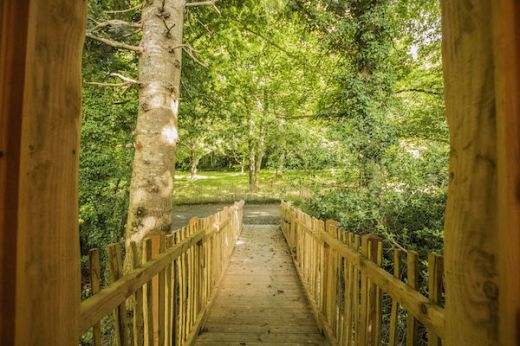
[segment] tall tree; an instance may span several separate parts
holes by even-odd
[[[136,126],[133,133],[135,137],[135,153],[132,168],[132,176],[130,185],[128,213],[125,235],[127,245],[132,241],[140,242],[144,237],[153,232],[169,231],[171,222],[173,180],[176,157],[176,146],[178,139],[178,118],[182,56],[183,50],[193,57],[191,45],[183,43],[184,14],[187,7],[210,4],[211,2],[195,2],[187,3],[183,0],[149,0],[127,10],[122,10],[119,5],[115,10],[103,12],[120,18],[101,21],[93,20],[95,24],[87,34],[89,38],[120,50],[132,51],[139,55],[137,80],[118,73],[111,73],[112,76],[122,79],[123,83],[90,83],[105,86],[119,86],[136,85],[139,89],[139,102]],[[119,19],[127,14],[131,21],[140,8],[140,23]],[[120,41],[124,39],[135,40],[139,35],[136,31],[140,32],[140,42],[139,46]],[[122,28],[137,29],[128,33],[115,29]],[[103,4],[97,4],[97,8],[103,8]]]
[[[175,167],[175,150],[178,139],[178,131],[177,124],[180,90],[181,64],[183,44],[182,39],[185,0],[156,0],[144,2],[141,17],[143,32],[141,43],[141,56],[139,60],[139,81],[140,85],[139,106],[135,136],[135,153],[130,190],[130,196],[126,232],[126,242],[142,240],[149,232],[162,231],[169,231],[171,222],[173,179]]]

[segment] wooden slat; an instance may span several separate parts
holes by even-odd
[[[166,266],[163,270],[158,273],[158,279],[157,286],[158,284],[157,311],[157,319],[158,317],[156,339],[155,344],[160,346],[164,345],[165,341],[165,328],[166,318],[165,316],[166,312],[165,308],[166,296],[166,283],[165,279],[168,266]],[[160,233],[159,240],[159,254],[164,253],[165,249],[165,235]]]
[[[173,305],[173,295],[172,282],[173,278],[172,273],[172,263],[165,268],[166,277],[165,278],[165,307],[164,305],[165,313],[165,329],[164,344],[168,346],[172,345],[172,329],[173,314],[172,309]],[[167,250],[172,247],[173,241],[173,236],[174,235],[170,234],[165,237],[165,249]]]
[[[344,325],[343,334],[344,332],[343,343],[345,345],[351,345],[352,341],[353,321],[353,314],[354,286],[354,268],[349,260],[345,257],[345,287],[344,310]],[[347,246],[352,247],[354,242],[354,238],[352,233],[349,232],[346,234],[347,238]]]
[[[359,332],[359,326],[360,302],[360,274],[359,270],[352,261],[350,257],[349,259],[352,265],[353,273],[352,307],[353,329],[353,335],[352,339],[354,345],[354,340],[358,340],[357,339]],[[361,241],[360,236],[356,234],[354,237],[354,242],[351,249],[356,255],[359,254]]]
[[[418,254],[414,251],[408,251],[407,256],[407,278],[409,287],[415,289],[418,287],[419,280],[418,267]],[[418,330],[418,322],[414,316],[409,313],[407,319],[407,332],[406,345],[417,345],[419,341]]]
[[[442,292],[442,277],[444,269],[443,266],[443,260],[442,256],[437,255],[433,253],[430,253],[428,259],[428,291],[429,297],[432,303],[440,305]],[[428,341],[428,346],[441,346],[441,339],[433,332],[429,330]]]
[[[143,312],[143,288],[138,288],[134,295],[133,318],[133,342],[134,346],[138,346],[143,345],[144,341],[144,334],[143,327],[144,329]],[[135,242],[130,242],[130,250],[132,253],[133,265],[133,269],[135,270],[141,267],[141,263],[137,249],[137,246]]]
[[[182,333],[183,323],[183,304],[184,306],[183,297],[183,287],[182,281],[183,283],[182,270],[182,256],[176,259],[176,281],[177,285],[176,289],[178,293],[178,299],[176,307],[176,332],[177,336],[176,341],[176,345],[182,345],[182,339],[183,331]],[[176,243],[182,243],[182,231],[178,230],[175,234],[175,239]]]
[[[367,345],[379,345],[380,341],[381,309],[381,304],[380,300],[381,296],[379,289],[373,281],[368,278],[367,309],[368,313],[367,318]],[[382,258],[382,243],[380,239],[372,235],[368,238],[368,259],[380,267]]]
[[[89,260],[90,264],[89,269],[91,289],[93,295],[97,294],[100,290],[101,274],[100,262],[99,249],[91,249],[89,252]],[[101,328],[100,323],[96,323],[93,327],[93,339],[92,341],[94,346],[101,346]]]
[[[127,314],[124,300],[114,311],[113,315],[114,323],[114,332],[115,330],[114,340],[117,345],[124,346],[129,344],[127,328],[128,325],[127,320]],[[107,257],[108,261],[110,278],[111,282],[116,282],[123,276],[122,271],[123,270],[121,254],[121,248],[120,244],[112,244],[107,247]]]
[[[383,329],[382,331],[382,299],[383,293],[381,289],[376,286],[375,311],[374,339],[375,345],[381,345]],[[380,267],[382,266],[383,258],[383,243],[381,239],[373,240],[376,244],[375,249],[376,247],[376,264]]]
[[[398,342],[398,318],[399,308],[398,303],[396,299],[392,299],[392,305],[390,319],[389,342],[389,346],[396,346]],[[401,274],[401,259],[403,252],[400,248],[393,248],[393,265],[394,271],[393,273],[395,278],[399,279]]]
[[[152,277],[150,277],[144,285],[143,292],[143,309],[144,331],[144,345],[148,345],[150,346],[154,344],[153,325],[154,325],[153,318],[153,309],[152,304],[153,300]],[[143,266],[147,265],[152,259],[152,240],[148,238],[143,241],[143,245],[142,258]]]
[[[357,338],[359,345],[367,345],[367,329],[368,307],[368,278],[365,272],[361,272],[361,292],[360,290],[361,297],[359,319],[359,328]],[[362,256],[368,259],[369,247],[369,235],[363,235],[361,238],[361,252]]]

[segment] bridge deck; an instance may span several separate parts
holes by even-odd
[[[269,225],[245,226],[227,271],[224,277],[214,305],[211,309],[202,332],[194,345],[254,345],[259,344],[282,345],[325,345],[326,341],[319,332],[291,259],[287,245],[278,226]]]

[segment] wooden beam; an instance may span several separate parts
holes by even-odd
[[[14,345],[15,306],[16,278],[16,231],[18,224],[18,195],[20,155],[20,138],[22,119],[26,50],[29,4],[27,0],[18,1],[2,1],[0,8],[0,149],[0,344]]]
[[[501,345],[520,345],[520,275],[518,275],[520,266],[520,2],[511,0],[493,0],[493,24],[494,34],[493,41],[495,68],[497,135],[498,206],[499,220],[498,224],[499,268],[500,277],[499,310],[500,321],[498,325]]]
[[[78,330],[80,293],[78,211],[78,184],[79,132],[81,101],[81,55],[86,22],[86,2],[61,0],[35,1],[2,1],[1,99],[0,190],[1,254],[9,257],[8,261],[2,256],[1,273],[1,344],[40,345],[72,345],[78,342]]]
[[[519,188],[520,184],[519,73],[519,2],[514,0],[442,0],[444,73],[446,110],[451,141],[449,192],[445,228],[446,327],[446,345],[518,345],[520,279],[518,275],[520,242],[520,205]]]

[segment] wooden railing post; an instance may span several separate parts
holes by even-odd
[[[144,338],[144,345],[154,345],[154,333],[153,310],[153,297],[152,280],[149,280],[143,287],[143,302]],[[142,246],[143,246],[142,257],[143,267],[148,262],[152,260],[152,240],[148,238],[143,241]]]
[[[133,318],[133,338],[134,346],[140,346],[144,344],[144,335],[143,330],[144,326],[143,315],[143,288],[138,288],[134,295]],[[137,269],[141,267],[141,261],[140,261],[136,243],[131,241],[130,246],[130,251],[132,252],[133,266],[133,270]]]
[[[368,279],[366,275],[362,271],[361,276],[361,291],[360,293],[361,297],[359,319],[358,345],[367,345],[367,329],[368,307]],[[363,235],[361,238],[361,255],[368,259],[369,249],[369,239],[370,235]]]
[[[417,271],[418,263],[418,254],[414,251],[408,251],[407,256],[407,272],[408,286],[415,289],[418,288],[419,281],[418,270]],[[418,326],[416,318],[410,314],[408,314],[407,321],[407,330],[406,345],[416,345],[418,342]]]
[[[440,304],[441,300],[442,292],[442,278],[444,269],[443,266],[443,260],[442,256],[437,255],[433,253],[430,253],[428,259],[428,294],[430,299],[432,303],[436,304]],[[441,346],[441,339],[433,332],[429,330],[428,339],[428,346]]]
[[[398,303],[396,299],[392,299],[392,305],[390,319],[389,342],[389,346],[396,346],[398,341],[397,338],[398,319],[399,313],[398,309],[399,307]],[[401,271],[401,265],[402,261],[401,259],[404,252],[398,248],[393,248],[393,271],[394,277],[400,279]]]
[[[128,323],[127,322],[127,315],[125,303],[124,302],[115,309],[113,316],[114,316],[114,327],[115,333],[114,340],[116,345],[123,346],[129,345],[129,336],[127,330]],[[120,244],[112,244],[107,246],[107,250],[110,279],[113,284],[123,276],[123,266],[121,255],[121,248]]]

